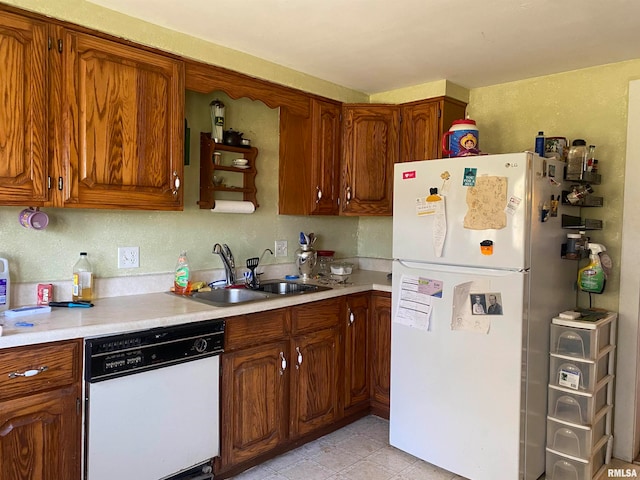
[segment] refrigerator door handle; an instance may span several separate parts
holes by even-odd
[[[396,259],[395,261],[400,265],[406,268],[419,270],[423,270],[426,266],[430,271],[437,272],[455,272],[473,275],[481,272],[484,275],[496,276],[496,277],[509,275],[515,273],[529,274],[530,268],[506,269],[479,267],[465,267],[456,265],[440,264],[430,264],[423,262]]]

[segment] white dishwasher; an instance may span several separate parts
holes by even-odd
[[[219,389],[220,377],[219,356],[224,346],[224,320],[211,320],[200,322],[85,340],[85,480],[203,480],[212,478],[212,459],[219,455]]]

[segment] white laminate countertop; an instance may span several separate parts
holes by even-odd
[[[95,299],[93,308],[75,308],[53,307],[50,313],[39,314],[17,317],[0,317],[0,323],[3,323],[3,332],[0,338],[0,349],[4,348],[79,338],[101,336],[226,317],[280,308],[345,295],[373,290],[391,292],[391,283],[385,272],[357,270],[349,277],[349,284],[336,286],[326,291],[295,295],[226,307],[214,307],[166,292]],[[33,324],[33,326],[14,326],[18,322]]]

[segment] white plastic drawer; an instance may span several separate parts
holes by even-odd
[[[601,410],[610,403],[612,392],[610,387],[613,376],[607,376],[604,380],[599,383],[595,393],[589,393],[572,390],[552,385],[549,385],[548,398],[548,415],[559,420],[579,425],[591,426]]]
[[[581,459],[573,456],[563,455],[547,447],[546,452],[546,480],[592,480],[606,463],[607,459],[607,444],[610,437],[604,436],[597,444],[595,449],[590,456],[588,460]]]
[[[593,360],[579,359],[568,356],[562,356],[555,354],[551,354],[550,363],[550,373],[549,384],[576,390],[590,392],[594,392],[596,385],[608,375],[610,357],[609,353],[614,348],[610,346],[606,348],[603,354],[598,360]]]
[[[580,358],[597,359],[610,344],[612,322],[609,322],[596,329],[583,329],[551,324],[551,336],[550,353],[555,354]]]
[[[611,411],[612,407],[608,406],[599,413],[591,426],[576,425],[571,423],[562,421],[552,417],[548,417],[547,422],[547,441],[546,446],[551,449],[562,454],[568,455],[588,460],[597,442],[604,436],[610,433]]]

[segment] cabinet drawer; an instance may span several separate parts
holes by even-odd
[[[13,348],[0,350],[0,401],[13,397],[27,395],[72,384],[80,380],[80,360],[81,340],[74,341]],[[17,373],[22,374],[26,372],[32,373],[41,369],[40,373],[30,376],[16,376],[11,379],[11,375]]]
[[[291,308],[292,320],[292,334],[296,334],[315,331],[326,328],[330,328],[338,325],[340,317],[342,301],[340,297],[331,299],[319,301],[296,306]]]
[[[281,340],[287,335],[287,309],[280,309],[276,310],[255,313],[247,315],[238,316],[227,319],[225,327],[225,351],[231,351],[240,348]]]

